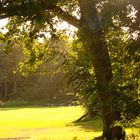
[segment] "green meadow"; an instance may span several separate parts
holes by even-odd
[[[81,116],[84,112],[84,111],[81,106],[76,107],[72,107],[24,107],[18,108],[20,107],[10,108],[1,108],[0,111],[0,140],[1,138],[8,139],[6,138],[12,139],[25,140],[23,139],[36,140],[89,140],[93,139],[93,138],[101,135],[102,127],[102,123],[100,119],[96,117],[91,121],[86,122],[74,123],[72,122]],[[127,129],[127,134],[130,136],[129,139],[137,139],[140,132],[139,125],[138,127],[139,122],[137,122],[137,127],[129,129]],[[134,136],[130,133],[135,133],[136,135]]]

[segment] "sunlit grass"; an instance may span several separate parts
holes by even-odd
[[[88,124],[83,123],[82,125],[80,124],[74,125],[76,124],[70,123],[72,122],[78,118],[83,114],[83,111],[81,107],[54,107],[56,108],[50,107],[51,108],[43,107],[37,107],[35,108],[4,108],[0,109],[0,138],[4,138],[23,137],[29,137],[29,139],[46,140],[73,140],[71,139],[87,140],[91,139],[95,136],[97,136],[101,134],[100,132],[100,128],[94,130],[96,131],[94,133],[93,131],[90,122],[88,122]],[[99,126],[100,127],[101,127],[101,122]],[[95,122],[95,124],[100,121]]]
[[[101,135],[102,125],[102,121],[98,118],[94,118],[94,120],[86,122],[76,123],[71,123],[78,118],[84,113],[83,109],[79,106],[80,107],[36,107],[16,108],[1,108],[0,111],[0,138],[19,138],[35,140],[90,140],[97,136]],[[130,134],[135,130],[129,129],[127,130],[128,134]],[[134,131],[139,133],[139,129],[138,128]]]

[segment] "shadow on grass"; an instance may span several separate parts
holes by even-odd
[[[83,129],[85,129],[85,131],[89,131],[100,132],[102,131],[102,122],[100,118],[99,117],[95,117],[95,118],[89,121],[77,122],[72,123],[73,126],[77,126]]]
[[[7,138],[0,138],[0,140],[20,140],[29,139],[31,137],[11,137],[13,138],[9,137]]]
[[[30,108],[35,109],[43,109],[47,108],[52,109],[50,108],[54,109],[53,108],[68,107],[72,107],[70,106],[49,106],[45,105],[47,106],[43,105],[20,105],[22,106],[16,105],[18,106],[15,105],[13,106],[0,106],[0,111],[4,111],[13,110],[26,109],[24,108],[28,109],[28,108],[32,109]]]
[[[26,107],[0,107],[0,111],[7,111],[12,110],[16,110],[21,109]]]
[[[87,130],[91,130],[97,132],[101,132],[102,131],[102,127],[103,123],[102,125],[102,119],[98,117],[94,117],[92,120],[88,121],[74,122],[73,121],[72,125],[77,126],[78,126]],[[131,127],[127,127],[130,128],[136,128],[140,129],[140,117],[137,122]]]
[[[19,109],[25,109],[25,108],[35,108],[36,109],[36,108],[45,108],[44,106],[38,106],[38,105],[26,105],[25,106],[23,105],[23,106],[0,106],[0,111],[8,111],[8,110],[19,110]],[[47,107],[46,108],[47,108]]]

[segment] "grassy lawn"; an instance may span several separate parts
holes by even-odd
[[[1,108],[0,111],[0,138],[17,138],[18,140],[22,139],[39,140],[88,140],[92,139],[97,136],[101,135],[101,131],[102,125],[101,121],[99,118],[95,118],[93,121],[78,123],[75,124],[71,122],[73,121],[80,117],[83,113],[83,111],[81,107],[33,107],[27,107],[25,108]],[[135,130],[129,129],[127,130],[128,134],[129,134],[134,131],[138,134],[139,128],[135,128]]]

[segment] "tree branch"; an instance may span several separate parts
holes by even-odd
[[[31,6],[27,3],[23,3],[22,5],[22,3],[18,5],[5,6],[5,7],[0,4],[0,19],[5,18],[7,18],[15,16],[20,16],[27,17],[36,15],[39,12],[51,12],[56,16],[59,18],[60,18],[72,25],[76,27],[77,29],[79,26],[79,21],[76,17],[71,15],[67,12],[65,11],[61,8],[55,5],[49,5],[46,3],[42,3],[40,2],[36,4],[36,10],[32,11],[30,9],[32,9],[28,6]],[[38,7],[41,9],[37,9]],[[28,10],[30,10],[29,13]],[[39,11],[40,10],[42,11]]]
[[[59,7],[55,6],[54,6],[52,10],[53,13],[60,18],[72,25],[76,27],[76,28],[80,28],[79,27],[80,24],[78,23],[80,23],[78,19],[74,16],[71,15],[67,12],[66,12]]]

